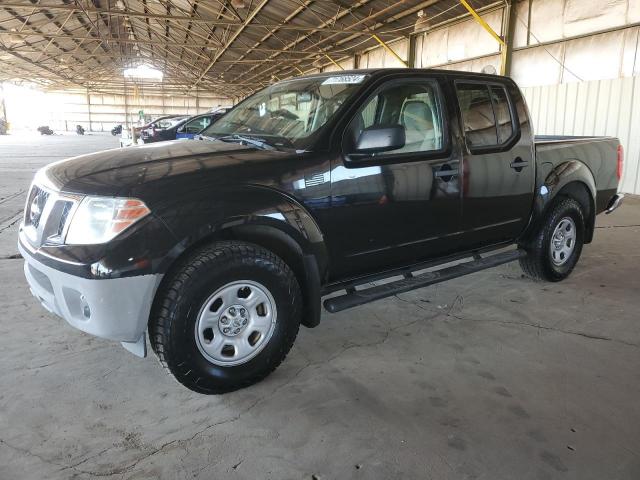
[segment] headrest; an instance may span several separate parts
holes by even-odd
[[[401,124],[405,126],[407,129],[416,130],[422,130],[432,125],[433,119],[432,109],[423,101],[416,99],[412,99],[406,101],[403,105],[400,118]]]

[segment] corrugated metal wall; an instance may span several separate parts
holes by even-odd
[[[536,134],[589,136],[594,134],[619,137],[625,149],[625,162],[621,187],[622,192],[640,194],[640,76],[624,78],[523,88],[533,120]]]

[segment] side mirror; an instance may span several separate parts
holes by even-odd
[[[404,147],[406,141],[405,128],[400,125],[390,125],[388,126],[374,126],[367,128],[361,132],[355,146],[356,153],[367,154],[383,152],[395,150]]]

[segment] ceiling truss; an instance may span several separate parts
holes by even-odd
[[[271,82],[273,78],[283,78],[306,73],[377,46],[375,35],[389,42],[411,35],[420,9],[428,16],[439,16],[438,22],[464,14],[464,8],[452,8],[458,0],[400,0],[393,2],[376,0],[2,0],[0,7],[0,80],[29,80],[54,89],[68,88],[115,92],[126,88],[123,69],[145,64],[164,71],[163,82],[144,84],[150,87],[192,94],[202,91],[233,97],[241,97]],[[482,7],[496,1],[474,0],[474,6]]]

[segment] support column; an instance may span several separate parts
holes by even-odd
[[[527,28],[527,46],[531,45],[531,26],[532,6],[532,1],[534,0],[528,0],[528,7]]]
[[[407,66],[410,68],[417,68],[416,54],[416,50],[417,36],[412,34],[408,39],[408,53]]]
[[[0,99],[1,107],[0,128],[0,135],[6,134],[8,129],[8,122],[4,94],[4,86],[3,82],[0,82]]]
[[[166,111],[165,98],[165,94],[164,87],[165,86],[161,85],[161,93],[162,111],[162,115],[167,115]]]
[[[2,117],[5,121],[8,121],[7,117],[5,101],[4,94],[4,83],[0,81],[0,95],[1,99]]]
[[[128,131],[129,129],[128,101],[127,94],[128,96],[126,78],[125,76],[124,81],[124,96],[125,116],[125,127]]]
[[[92,129],[91,110],[91,105],[90,94],[89,89],[86,90],[86,95],[88,111],[88,119],[89,127],[88,129],[91,133]]]
[[[516,0],[509,0],[507,9],[507,13],[505,17],[507,20],[507,24],[505,28],[506,33],[505,44],[501,46],[504,50],[503,61],[504,59],[504,70],[503,74],[506,76],[510,76],[512,66],[515,31],[517,19],[517,9]]]

